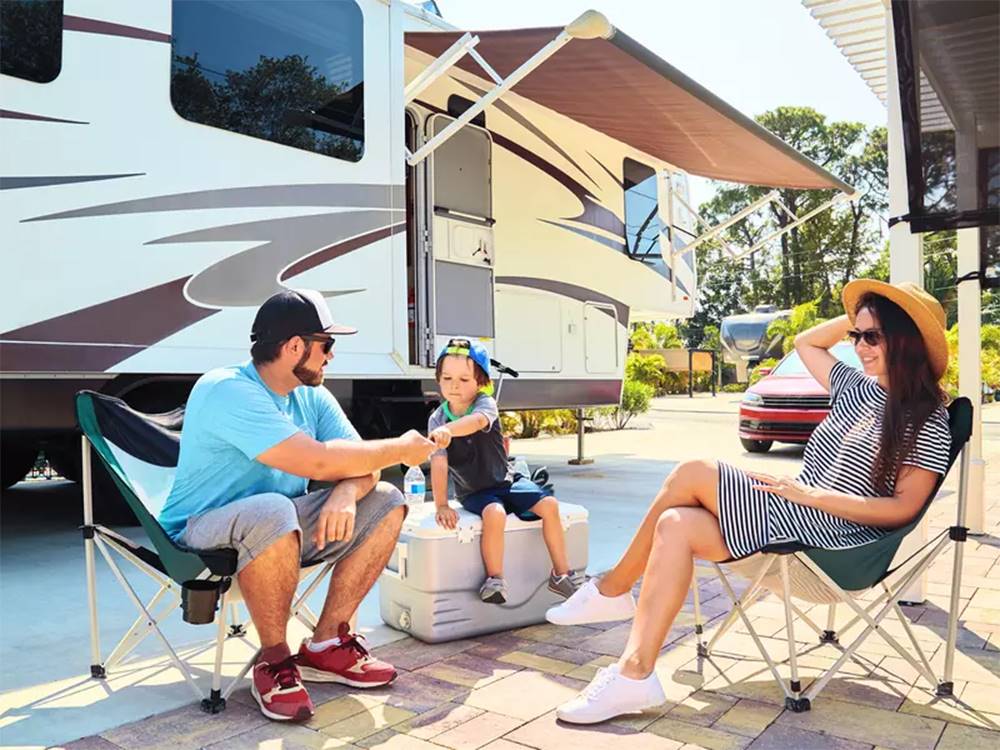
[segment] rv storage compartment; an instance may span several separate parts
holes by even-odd
[[[447,531],[436,524],[434,503],[427,502],[410,507],[395,550],[379,582],[380,613],[384,622],[425,642],[436,643],[541,623],[547,609],[564,600],[546,587],[552,564],[542,537],[542,521],[524,521],[511,514],[506,517],[504,571],[510,598],[502,605],[483,603],[478,591],[486,575],[480,551],[481,519],[452,500],[451,505],[458,513],[457,529]],[[579,505],[559,503],[570,568],[585,571],[588,561],[588,511]]]

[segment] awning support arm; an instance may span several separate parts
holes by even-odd
[[[791,222],[753,244],[752,246],[740,252],[734,252],[728,243],[722,242],[733,260],[738,260],[755,252],[768,243],[780,237],[806,222],[820,213],[841,203],[855,199],[856,195],[839,192],[834,197],[811,210],[801,217],[797,217],[779,198],[779,191],[773,190],[747,206],[729,218],[711,228],[683,247],[672,249],[672,255],[688,252],[703,243],[719,236],[724,230],[773,201],[791,218]],[[710,225],[679,195],[673,195],[674,199],[679,201],[695,218],[700,224],[706,227]]]
[[[512,88],[522,79],[534,70],[574,37],[564,30],[504,79],[498,81],[494,87],[476,101],[457,118],[410,156],[407,161],[410,166],[414,166],[427,157],[493,102]],[[488,75],[492,68],[486,68]],[[436,61],[431,67],[436,66]],[[456,59],[460,59],[461,53]]]
[[[672,250],[673,254],[688,252],[707,241],[713,239],[728,228],[765,205],[778,196],[778,191],[774,190],[763,196],[729,218],[713,227],[683,247]],[[682,201],[685,207],[699,218],[703,224],[707,224],[686,202]]]
[[[417,75],[404,89],[404,101],[406,105],[412,101],[468,53],[473,53],[474,58],[482,59],[473,49],[480,41],[479,37],[466,32],[426,68]],[[491,67],[487,72],[492,71]]]
[[[843,193],[837,193],[834,197],[818,206],[801,217],[783,227],[777,231],[760,240],[735,258],[739,259],[753,253],[768,243],[786,234],[795,228],[806,222],[820,213],[841,203],[852,200],[854,196]]]

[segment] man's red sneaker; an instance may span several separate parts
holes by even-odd
[[[359,641],[364,637],[350,632],[348,623],[341,623],[338,629],[339,644],[330,646],[318,652],[309,648],[310,638],[303,641],[297,656],[302,678],[307,681],[336,682],[359,688],[377,687],[390,683],[397,675],[396,670],[389,664],[370,655],[368,651]]]
[[[295,658],[289,654],[286,658],[273,664],[259,658],[253,669],[251,691],[263,714],[272,720],[285,721],[306,721],[314,715],[314,706],[302,682]]]

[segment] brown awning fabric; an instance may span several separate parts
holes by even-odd
[[[518,94],[692,174],[728,181],[767,186],[809,189],[837,189],[853,194],[852,188],[817,165],[617,29],[610,39],[573,39],[513,88]],[[472,32],[481,38],[476,51],[504,78],[562,31],[558,27]],[[465,32],[412,32],[405,35],[406,44],[437,58]],[[486,75],[468,55],[457,66],[482,77]]]

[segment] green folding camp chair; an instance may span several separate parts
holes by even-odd
[[[774,544],[752,555],[712,566],[734,606],[707,645],[702,641],[703,627],[697,589],[694,585],[695,627],[699,655],[706,658],[737,618],[741,619],[785,696],[785,707],[796,712],[809,711],[811,702],[854,653],[872,632],[876,632],[938,690],[938,695],[950,695],[950,669],[946,666],[944,680],[938,680],[898,604],[899,595],[919,578],[950,541],[964,542],[966,532],[963,513],[967,471],[966,445],[972,430],[973,408],[968,398],[958,398],[948,406],[951,439],[949,470],[961,452],[959,487],[959,524],[943,531],[899,565],[890,567],[903,539],[917,528],[945,478],[941,476],[917,516],[912,522],[873,542],[847,550],[826,550],[795,543]],[[763,589],[778,595],[784,603],[791,680],[786,684],[745,612]],[[842,653],[836,662],[803,692],[799,677],[792,615],[797,615],[819,635],[820,642],[837,646]],[[879,625],[889,612],[895,612],[918,657],[917,659]],[[796,605],[794,599],[829,605],[827,627],[822,629]],[[751,579],[751,585],[738,598],[722,568]],[[857,615],[837,632],[834,626],[836,605],[845,604]],[[838,640],[859,621],[866,625],[845,649]],[[881,589],[875,601],[858,603],[855,598],[874,589]]]
[[[226,699],[253,664],[252,658],[223,692],[221,682],[223,647],[227,637],[246,637],[246,631],[238,618],[239,591],[234,579],[238,554],[232,549],[200,550],[187,549],[173,541],[156,520],[173,482],[178,457],[183,408],[164,414],[142,414],[119,399],[83,390],[76,397],[77,420],[82,431],[83,489],[85,554],[91,633],[91,675],[102,679],[149,635],[154,633],[207,712],[216,713],[225,708]],[[185,608],[185,620],[206,623],[217,620],[214,669],[210,693],[206,696],[158,624],[180,605],[193,599],[188,592],[202,590],[193,596],[218,596],[218,617],[212,601],[207,616],[195,617]],[[139,615],[104,661],[100,654],[94,548],[100,552]],[[123,498],[148,537],[152,549],[94,522],[90,445],[107,468]],[[317,618],[304,602],[331,570],[332,563],[305,568],[303,578],[310,579],[302,594],[293,602],[292,615],[314,630]],[[120,569],[113,552],[159,584],[159,591],[147,602],[143,602]]]

